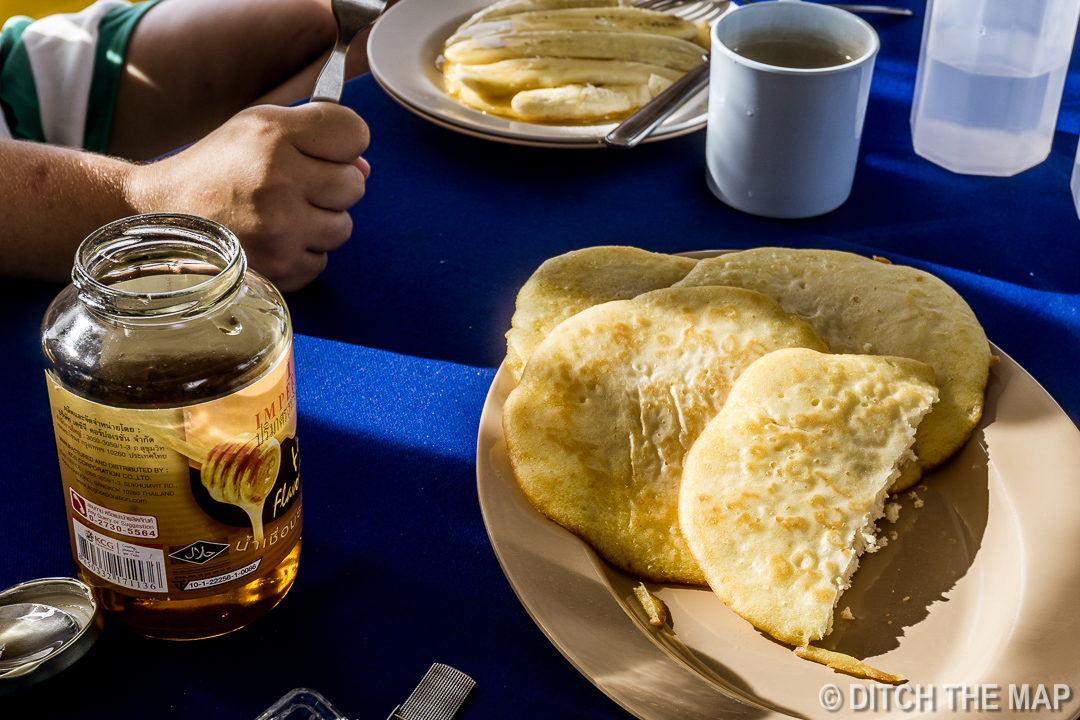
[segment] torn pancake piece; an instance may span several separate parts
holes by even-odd
[[[655,627],[664,627],[668,621],[668,610],[666,605],[662,600],[651,593],[647,588],[643,582],[634,588],[634,595],[642,607],[645,612],[650,624]]]
[[[520,488],[537,509],[584,540],[612,564],[642,579],[700,585],[707,584],[678,527],[678,496],[684,456],[708,421],[720,410],[735,379],[757,359],[783,347],[809,347],[823,351],[828,348],[804,320],[785,312],[767,295],[737,288],[711,286],[651,291],[635,298],[596,305],[560,323],[533,351],[518,386],[509,394],[502,415],[508,455]]]
[[[793,652],[801,658],[817,662],[840,672],[859,677],[875,680],[879,682],[893,684],[901,684],[907,682],[903,676],[887,673],[873,667],[857,659],[842,653],[812,646],[797,647]]]
[[[519,291],[510,329],[507,333],[507,352],[506,363],[518,380],[531,353],[557,324],[585,309],[609,301],[630,299],[649,291],[665,288],[684,278],[696,266],[697,260],[688,257],[668,255],[625,246],[596,246],[573,251],[551,258],[540,265]]]
[[[701,433],[686,458],[679,501],[679,519],[682,532],[714,592],[740,616],[779,640],[802,648],[830,633],[837,600],[849,585],[862,553],[878,549],[875,522],[883,516],[888,489],[910,455],[917,427],[938,397],[931,366],[906,358],[860,355],[828,355],[804,349],[783,349],[755,361],[735,382],[723,408]]]

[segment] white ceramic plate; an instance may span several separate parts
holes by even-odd
[[[575,148],[603,147],[603,139],[617,124],[611,123],[584,125],[543,125],[520,122],[476,111],[457,102],[444,93],[442,76],[436,65],[443,43],[462,22],[495,0],[401,0],[383,15],[372,29],[368,42],[368,57],[373,76],[392,98],[417,115],[438,125],[469,135],[513,144],[552,147]],[[661,125],[645,142],[651,142],[680,136],[703,128],[706,122],[707,90],[703,90]]]
[[[1019,698],[1026,683],[1030,707],[1042,685],[1053,708],[1047,715],[1068,719],[1080,713],[1080,518],[1080,433],[1054,400],[1020,366],[995,348],[1002,359],[991,368],[983,419],[965,448],[913,490],[922,504],[904,492],[899,522],[879,525],[897,535],[883,550],[865,556],[839,606],[850,608],[856,620],[837,619],[834,632],[819,644],[858,657],[885,671],[903,674],[910,680],[904,691],[844,675],[802,659],[737,616],[708,589],[646,583],[669,607],[673,627],[659,631],[648,624],[631,591],[638,581],[601,561],[586,544],[537,512],[519,490],[509,463],[501,425],[502,406],[515,381],[505,366],[498,372],[485,403],[479,428],[477,458],[478,493],[485,525],[502,568],[526,610],[565,657],[619,705],[643,720],[800,717],[804,718],[1012,716],[1030,715],[1011,706],[1010,685]],[[822,708],[823,687],[836,685],[844,703],[836,712]],[[997,711],[977,712],[961,693],[982,692]],[[875,710],[852,707],[868,701],[869,691],[877,690]],[[1055,700],[1054,685],[1069,686],[1069,698]],[[890,704],[883,707],[882,691],[889,694]]]

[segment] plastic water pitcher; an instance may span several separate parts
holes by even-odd
[[[1077,153],[1075,158],[1070,180],[1070,187],[1075,207],[1077,211],[1078,217],[1080,217],[1080,147],[1078,147]]]
[[[1049,154],[1080,13],[1080,0],[928,0],[911,117],[912,137],[917,154],[956,173],[1010,177],[1043,161]]]

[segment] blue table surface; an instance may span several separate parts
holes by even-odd
[[[1076,423],[1080,416],[1080,392],[1072,371],[1080,350],[1080,223],[1068,189],[1080,124],[1080,59],[1074,54],[1052,151],[1047,161],[1010,179],[954,175],[913,154],[908,123],[924,9],[921,0],[897,0],[916,11],[916,19],[870,18],[882,37],[853,192],[845,205],[824,217],[797,221],[771,221],[730,210],[705,188],[704,131],[622,152],[518,147],[472,138],[434,126],[403,109],[367,75],[348,84],[344,98],[371,126],[369,193],[354,210],[355,233],[316,283],[287,297],[294,318],[304,465],[305,534],[300,574],[292,593],[274,611],[240,632],[191,644],[151,641],[108,628],[85,658],[51,681],[0,700],[0,717],[253,718],[293,686],[314,687],[352,718],[384,717],[406,697],[432,662],[445,662],[471,675],[478,683],[460,718],[626,718],[630,717],[573,668],[529,618],[500,570],[484,528],[475,490],[476,431],[486,392],[503,357],[516,291],[542,260],[574,248],[619,243],[665,252],[772,245],[833,248],[880,255],[936,273],[965,296],[995,343],[1035,377]],[[5,279],[0,285],[8,338],[0,363],[7,390],[0,401],[5,457],[0,467],[0,588],[37,577],[72,575],[54,441],[38,351],[38,325],[58,286]]]

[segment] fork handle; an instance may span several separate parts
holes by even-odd
[[[894,15],[908,17],[913,16],[913,11],[907,8],[889,6],[873,5],[851,4],[832,4],[832,6],[855,13],[864,13]]]
[[[685,100],[708,84],[710,63],[707,58],[666,89],[627,118],[605,137],[605,142],[609,147],[620,148],[633,148],[644,139],[660,124],[684,104]]]
[[[349,44],[339,39],[317,79],[311,101],[339,103],[343,90],[345,79],[345,66],[346,54]]]
[[[856,13],[882,14],[909,17],[913,16],[913,11],[907,8],[891,6],[860,4],[846,4],[824,3],[830,6]],[[737,0],[738,3],[743,5],[760,2],[760,0]]]

